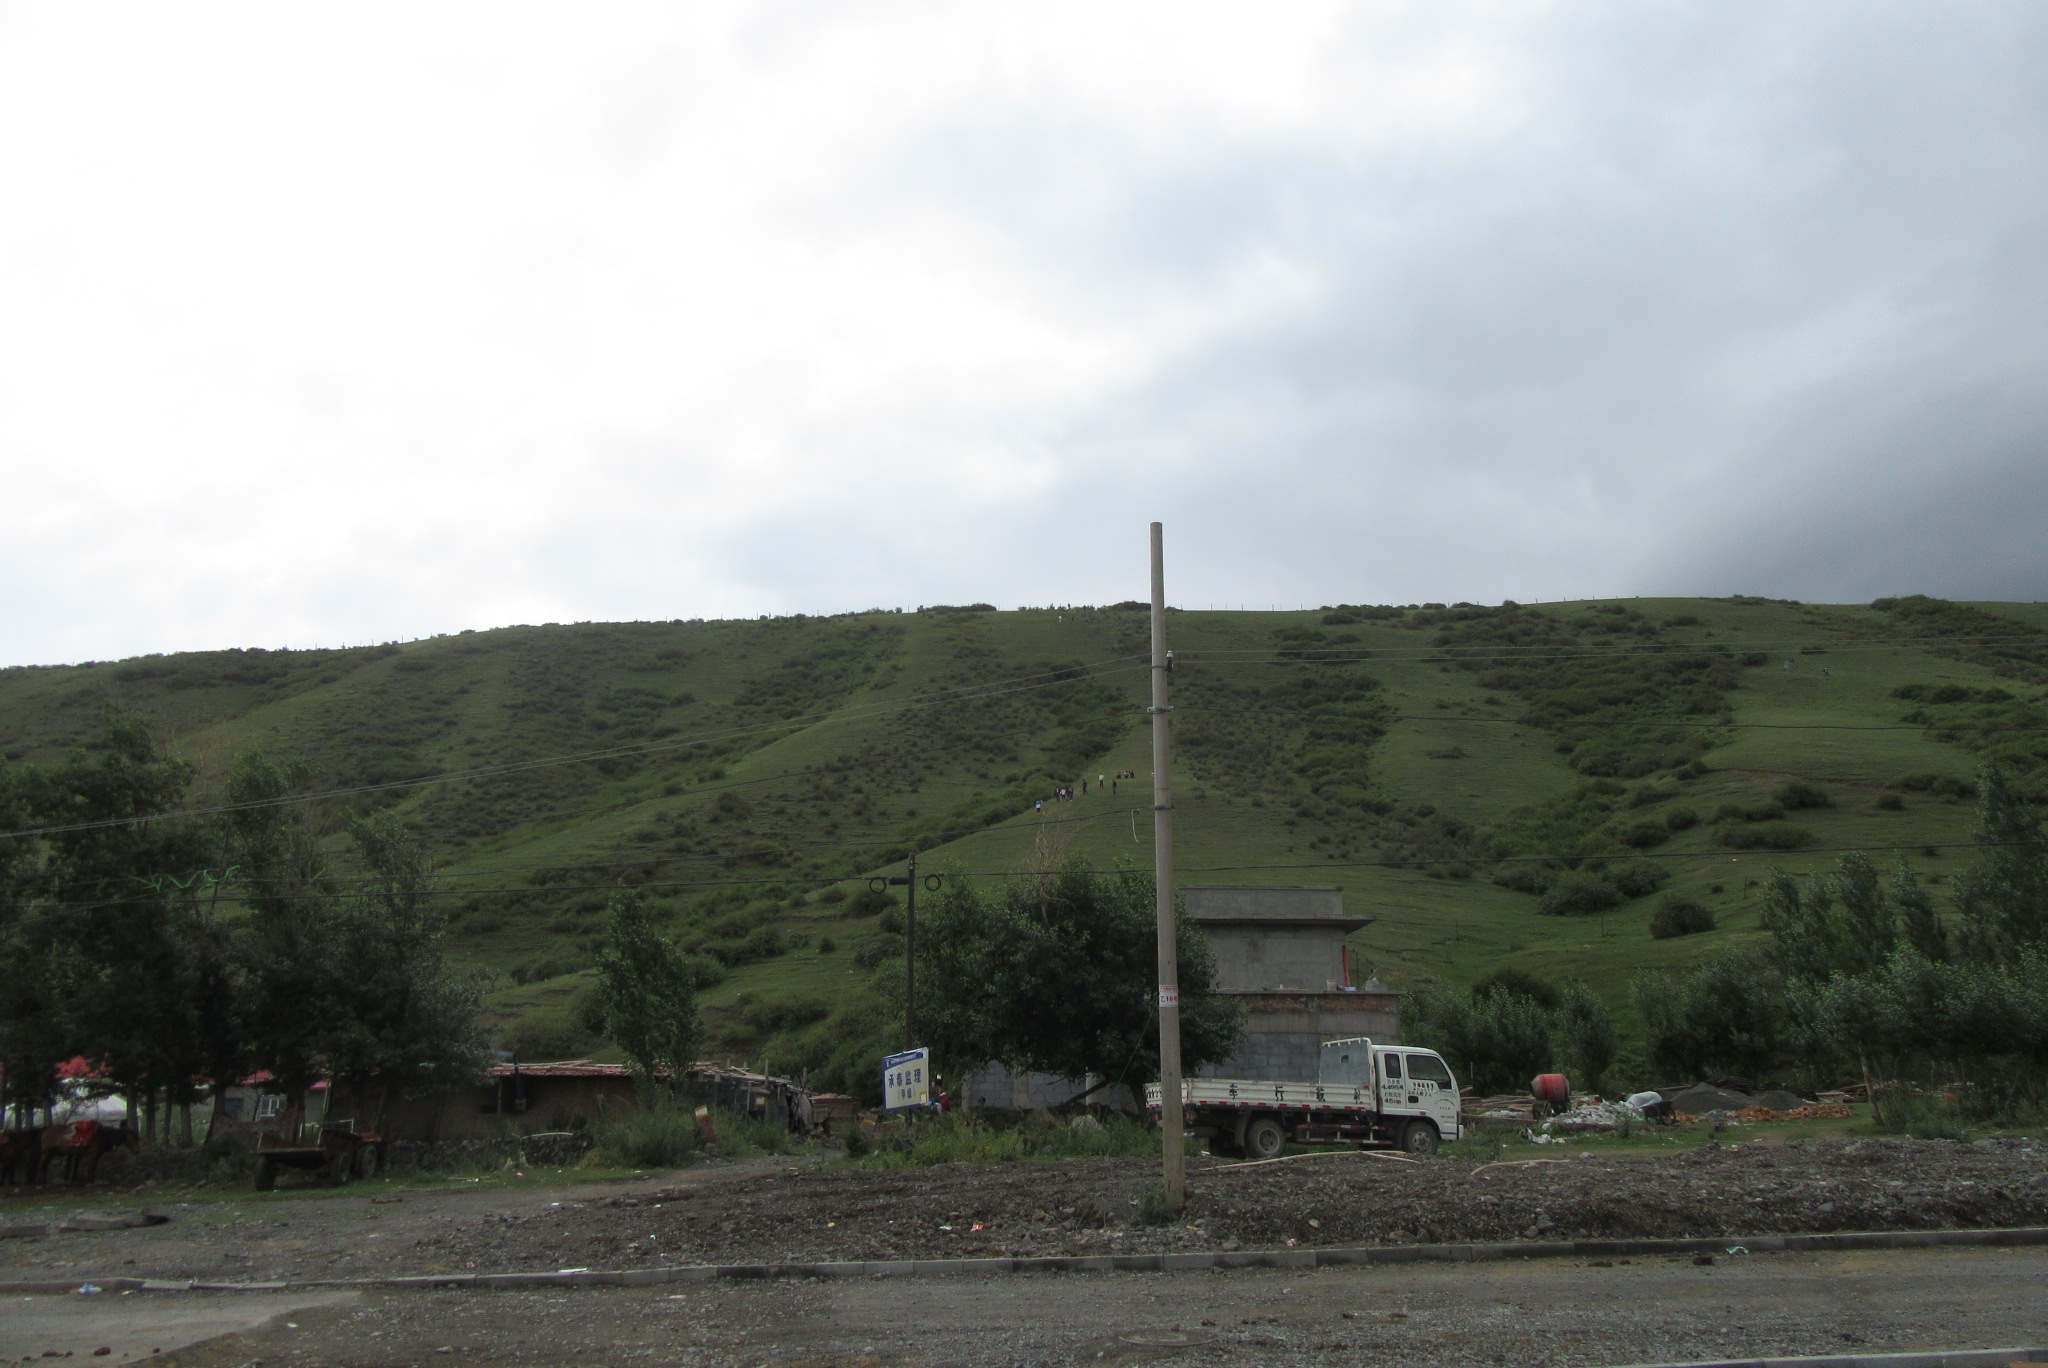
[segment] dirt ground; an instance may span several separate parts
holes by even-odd
[[[2048,1145],[2004,1139],[1968,1143],[1875,1138],[1846,1141],[1755,1142],[1648,1157],[1594,1156],[1504,1164],[1343,1153],[1246,1166],[1191,1160],[1189,1205],[1183,1219],[1161,1226],[1141,1224],[1139,1202],[1156,1178],[1152,1163],[1118,1159],[874,1171],[758,1160],[626,1183],[495,1189],[466,1184],[411,1190],[397,1182],[148,1208],[172,1219],[156,1227],[0,1240],[0,1282],[64,1276],[269,1281],[455,1272],[644,1268],[679,1264],[1045,1255],[1607,1237],[1712,1236],[1817,1231],[2048,1225]],[[8,1201],[0,1220],[58,1222],[63,1215]]]
[[[773,1161],[702,1166],[639,1182],[520,1188],[370,1184],[338,1191],[313,1188],[149,1209],[171,1220],[155,1227],[0,1239],[0,1283],[63,1276],[249,1282],[421,1274],[990,1255],[1044,1255],[1605,1237],[1653,1237],[2048,1225],[2048,1145],[2026,1141],[1863,1140],[1740,1144],[1652,1157],[1601,1157],[1503,1163],[1336,1152],[1253,1166],[1192,1160],[1187,1214],[1170,1225],[1142,1225],[1139,1204],[1158,1170],[1139,1158],[878,1170]],[[61,1225],[63,1212],[7,1200],[0,1222]]]
[[[179,1368],[382,1368],[426,1364],[623,1368],[674,1363],[711,1368],[995,1368],[999,1365],[1227,1364],[1253,1368],[1398,1363],[1423,1368],[1596,1365],[1945,1349],[2042,1349],[2048,1342],[2048,1251],[2028,1248],[1733,1257],[1619,1260],[1606,1267],[1570,1259],[1318,1270],[727,1282],[649,1289],[271,1294],[142,1293],[126,1299],[50,1297],[0,1313],[0,1360],[68,1355],[120,1364],[146,1344]]]

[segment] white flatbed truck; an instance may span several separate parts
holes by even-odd
[[[1206,1139],[1211,1153],[1260,1159],[1278,1158],[1288,1143],[1353,1143],[1362,1148],[1398,1148],[1416,1156],[1434,1153],[1440,1141],[1462,1138],[1461,1092],[1447,1064],[1436,1052],[1416,1047],[1374,1044],[1368,1037],[1328,1040],[1321,1045],[1317,1080],[1304,1082],[1222,1078],[1183,1079],[1183,1114],[1188,1134]],[[1156,1082],[1147,1088],[1148,1111],[1155,1120],[1161,1115],[1161,1088]]]

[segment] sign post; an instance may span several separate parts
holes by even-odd
[[[889,1111],[929,1108],[930,1102],[929,1049],[921,1047],[886,1056],[883,1062],[883,1084],[884,1110]]]

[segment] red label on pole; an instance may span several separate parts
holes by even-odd
[[[1172,1007],[1177,1008],[1179,1000],[1177,986],[1167,985],[1160,985],[1159,990],[1159,1005],[1163,1008]]]

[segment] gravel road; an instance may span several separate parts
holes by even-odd
[[[1594,1157],[1490,1165],[1441,1157],[1418,1162],[1368,1154],[1313,1155],[1265,1165],[1190,1164],[1191,1201],[1183,1219],[1162,1227],[1139,1224],[1137,1204],[1157,1171],[1144,1160],[1087,1160],[883,1171],[791,1166],[786,1160],[711,1167],[632,1184],[423,1191],[387,1185],[155,1209],[174,1218],[159,1227],[0,1241],[0,1280],[99,1275],[214,1280],[282,1280],[420,1273],[646,1267],[706,1263],[1094,1254],[1178,1250],[1376,1245],[1454,1241],[1729,1235],[2048,1224],[2048,1145],[2000,1139],[1966,1143],[1886,1139],[1816,1142],[1755,1142],[1648,1157]]]
[[[1304,1365],[1604,1365],[1776,1355],[2048,1346],[2048,1251],[2030,1248],[1740,1257],[1619,1260],[1605,1266],[1572,1260],[1318,1270],[745,1282],[658,1289],[350,1293],[327,1306],[282,1299],[267,1325],[177,1349],[166,1356],[183,1368],[382,1368],[426,1364],[627,1368],[670,1362],[710,1368],[892,1368],[896,1365],[1117,1365],[1169,1361],[1288,1368]],[[76,1297],[43,1299],[71,1313],[70,1333],[46,1316],[31,1336],[0,1316],[0,1355],[16,1360],[49,1352],[90,1355],[97,1308]],[[160,1306],[166,1316],[211,1294],[178,1293],[121,1302],[131,1321]],[[249,1316],[246,1297],[227,1311]]]

